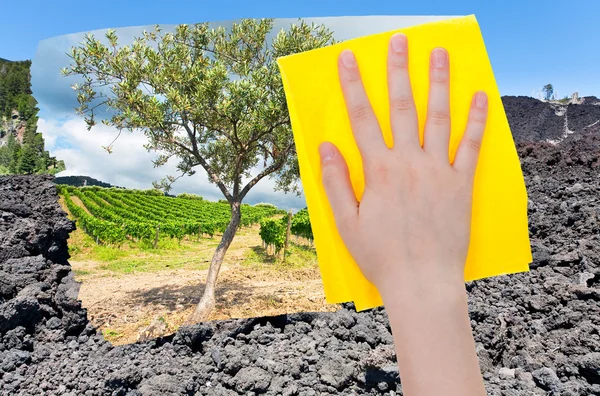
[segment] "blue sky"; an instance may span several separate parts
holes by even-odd
[[[600,95],[600,82],[597,19],[600,14],[600,1],[590,0],[573,2],[549,0],[545,1],[412,1],[395,0],[361,1],[322,1],[306,0],[294,2],[282,1],[154,1],[140,1],[104,0],[100,2],[31,0],[26,2],[3,0],[0,30],[0,57],[15,60],[33,58],[39,41],[56,36],[90,30],[154,24],[170,24],[228,20],[246,17],[267,17],[286,18],[332,16],[386,15],[460,15],[475,14],[479,21],[500,90],[503,95],[530,95],[547,83],[552,83],[561,96],[577,90],[583,95]]]

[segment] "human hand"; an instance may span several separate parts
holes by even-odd
[[[333,144],[326,142],[321,145],[322,179],[341,237],[364,275],[382,294],[401,285],[458,285],[464,289],[464,267],[469,246],[473,182],[487,116],[487,96],[482,91],[474,94],[466,130],[453,162],[449,163],[450,114],[449,91],[449,62],[447,52],[439,47],[432,51],[430,65],[430,86],[423,147],[419,141],[418,120],[409,79],[407,37],[398,33],[390,42],[387,67],[391,125],[394,143],[392,148],[388,148],[363,86],[356,61],[351,51],[344,51],[338,58],[340,81],[355,139],[362,157],[365,180],[365,189],[361,201],[357,201],[350,182],[347,166],[341,154]]]
[[[388,148],[361,81],[360,73],[352,53],[345,51],[340,55],[339,64],[340,81],[355,139],[362,157],[366,188],[360,202],[356,200],[344,159],[335,146],[328,142],[321,144],[322,178],[340,235],[365,277],[375,285],[383,298],[394,338],[404,394],[413,396],[438,395],[482,396],[486,394],[471,331],[464,284],[464,267],[469,247],[473,182],[487,118],[487,96],[482,91],[474,94],[466,129],[452,164],[449,159],[450,115],[449,90],[449,64],[447,52],[439,48],[432,51],[430,65],[430,86],[423,144],[419,140],[418,121],[408,73],[407,40],[404,35],[394,35],[390,42],[388,60],[388,85],[393,146]]]

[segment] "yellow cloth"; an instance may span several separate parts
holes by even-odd
[[[352,184],[358,200],[363,195],[364,183],[361,158],[352,133],[338,77],[337,58],[342,50],[349,49],[355,53],[367,93],[381,125],[387,145],[393,145],[389,119],[386,66],[389,38],[396,32],[403,32],[408,37],[410,77],[419,118],[421,142],[427,105],[429,58],[431,50],[436,47],[447,48],[450,60],[450,90],[452,130],[449,155],[452,160],[465,128],[472,96],[478,90],[486,91],[489,98],[488,122],[475,179],[471,243],[465,270],[466,281],[504,274],[528,271],[532,258],[528,233],[527,196],[519,160],[480,30],[475,17],[471,15],[359,38],[318,49],[282,57],[277,60],[282,75],[298,156],[302,181],[315,240],[316,250],[328,303],[354,302],[358,311],[382,305],[382,300],[376,288],[364,277],[339,236],[327,197],[322,184],[318,148],[323,141],[331,141],[339,148],[349,166]]]

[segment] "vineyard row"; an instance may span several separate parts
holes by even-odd
[[[200,237],[205,234],[212,237],[217,232],[223,233],[229,222],[231,213],[228,204],[192,199],[174,198],[122,189],[82,188],[58,185],[59,194],[64,197],[65,203],[81,228],[98,242],[119,245],[128,238],[135,240],[157,240],[160,235],[180,240],[187,236]],[[241,226],[249,226],[279,213],[286,213],[273,206],[251,206],[243,203],[241,210]],[[85,209],[73,202],[72,196],[78,197]]]

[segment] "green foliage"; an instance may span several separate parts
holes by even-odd
[[[140,193],[145,195],[152,196],[164,196],[164,192],[162,190],[152,188],[154,189],[151,189],[141,190]]]
[[[311,226],[309,215],[307,209],[302,209],[293,216],[291,226],[291,233],[294,235],[305,238],[311,241],[314,239]]]
[[[5,119],[7,123],[13,124],[12,111],[17,109],[20,118],[18,121],[25,121],[25,129],[22,142],[17,141],[14,134],[8,130],[3,130],[3,122],[0,122],[0,138],[7,134],[6,144],[0,148],[0,166],[12,174],[37,174],[44,173],[55,174],[66,169],[64,163],[51,156],[46,150],[44,140],[41,134],[37,132],[38,111],[37,102],[32,95],[30,77],[31,61],[17,62],[11,62],[0,60],[0,120]]]
[[[192,237],[213,236],[216,231],[223,232],[229,221],[231,206],[202,200],[186,200],[158,195],[139,190],[107,189],[96,186],[78,187],[59,185],[58,188],[72,214],[85,223],[84,230],[101,242],[114,244],[124,241],[126,237],[142,242],[155,240],[157,228],[160,236],[180,240],[186,236]],[[241,220],[243,226],[258,223],[262,218],[274,215],[275,208],[256,208],[246,205],[242,210]],[[71,195],[78,197],[89,213],[77,205],[73,206]],[[121,230],[112,235],[107,229],[112,227]],[[97,225],[93,219],[102,221]]]
[[[10,119],[12,109],[22,110],[24,114],[31,116],[37,113],[36,102],[32,95],[31,97],[30,71],[31,61],[12,62],[0,60],[0,119],[2,115]]]
[[[101,189],[101,187],[100,186],[90,185],[91,186],[86,186],[80,187],[79,191],[100,191]],[[72,190],[75,191],[77,190]]]
[[[552,84],[548,84],[544,86],[542,90],[544,93],[545,100],[549,100],[552,98],[554,91]]]
[[[276,254],[284,247],[287,228],[287,215],[279,219],[266,218],[260,221],[260,229],[259,234],[262,240],[266,246],[273,246]]]
[[[55,175],[66,170],[66,166],[63,160],[57,160],[54,158],[48,158],[50,159],[46,162],[51,164],[47,172],[48,174]]]
[[[68,189],[61,186],[59,186],[59,193],[64,197],[65,203],[70,212],[76,219],[76,224],[82,228],[87,233],[98,241],[110,244],[120,245],[124,241],[126,236],[124,230],[114,223],[91,216],[83,209],[72,201]]]
[[[18,166],[21,155],[21,146],[15,138],[11,135],[9,135],[7,146],[9,155],[9,161],[7,165],[11,174],[15,174],[18,173]]]
[[[163,191],[162,190],[153,188],[153,189],[142,190],[141,193],[142,194],[152,196],[163,196],[165,195]]]
[[[7,139],[7,144],[0,147],[0,166],[4,166],[8,169],[12,163],[15,149],[17,144],[16,140],[12,134],[10,134]]]
[[[63,176],[55,178],[55,184],[62,184],[80,187],[87,183],[87,186],[92,186],[96,185],[102,187],[108,188],[115,187],[110,184],[102,182],[96,179],[86,176]]]
[[[177,194],[177,198],[188,199],[197,200],[201,200],[205,199],[201,196],[195,194],[187,193],[182,193],[178,195]]]
[[[255,207],[264,207],[275,208],[275,205],[274,205],[270,203],[258,203],[253,206]]]
[[[284,215],[281,219],[277,220],[270,218],[266,218],[260,221],[260,235],[262,240],[266,246],[273,246],[276,254],[284,247],[287,228],[288,216]],[[303,209],[297,213],[292,217],[290,231],[293,235],[307,239],[311,241],[314,239],[307,209]]]
[[[17,165],[17,173],[22,174],[33,174],[36,170],[36,165],[37,158],[36,153],[32,147],[28,144],[24,144],[21,149]]]

